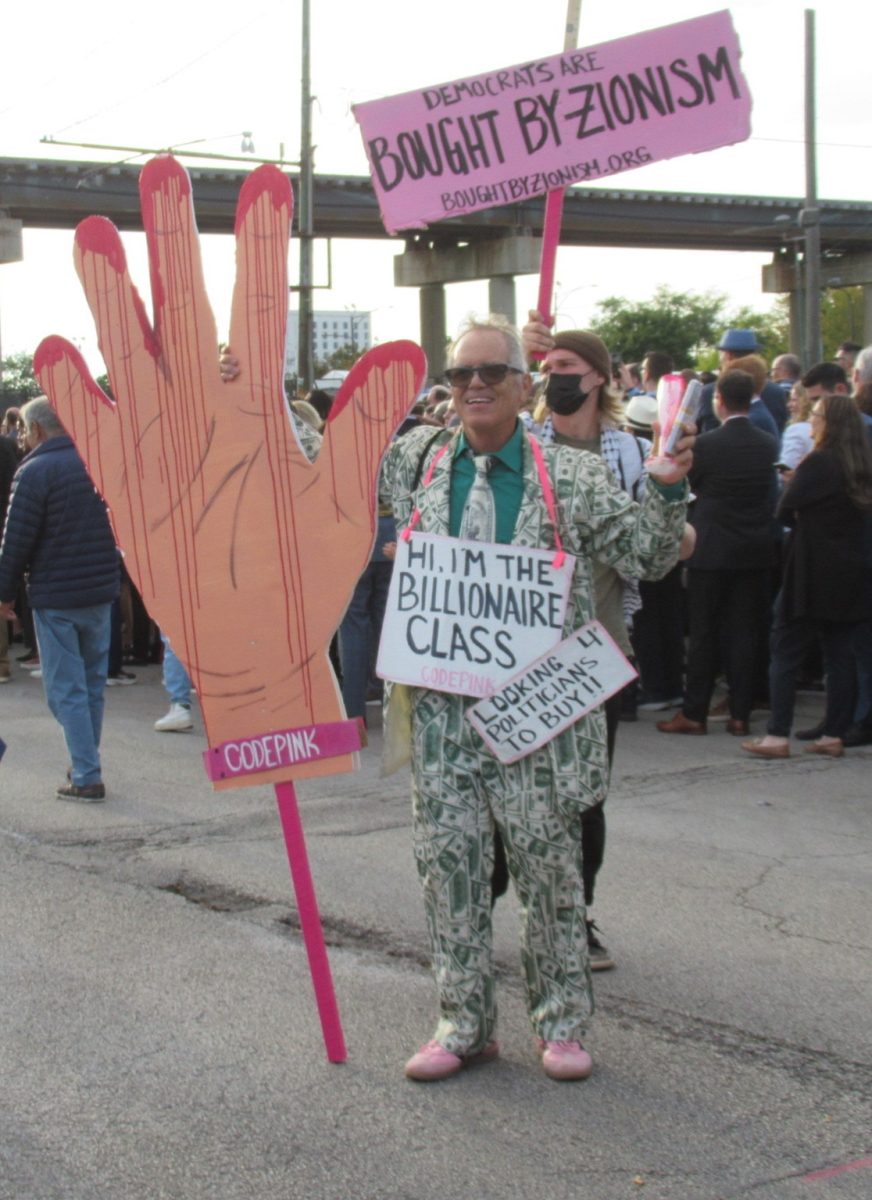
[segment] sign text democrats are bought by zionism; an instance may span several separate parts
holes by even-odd
[[[535,196],[573,184],[594,181],[652,162],[743,141],[750,135],[751,98],[740,68],[740,49],[728,10],[665,27],[472,77],[355,105],[385,226],[389,232]]]

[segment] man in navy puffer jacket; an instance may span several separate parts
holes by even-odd
[[[12,602],[23,574],[29,571],[28,596],[34,613],[45,692],[50,709],[63,728],[72,765],[66,783],[57,789],[57,798],[84,801],[104,800],[99,751],[110,634],[110,608],[119,591],[118,554],[105,508],[74,445],[45,396],[26,403],[21,412],[29,452],[14,477],[0,552],[0,619],[13,616]]]

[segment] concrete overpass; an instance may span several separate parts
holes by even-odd
[[[799,328],[798,260],[806,215],[802,199],[633,191],[611,187],[572,188],[567,193],[562,234],[562,245],[760,251],[772,254],[772,264],[764,269],[763,291],[790,293],[794,330]],[[536,272],[544,202],[541,198],[450,218],[422,232],[402,235],[404,248],[395,261],[395,283],[421,288],[422,343],[435,362],[444,344],[444,284],[486,278],[490,280],[490,307],[514,318],[514,275]],[[93,212],[107,216],[122,230],[141,229],[137,184],[140,165],[0,158],[0,262],[3,244],[13,247],[22,227],[71,228]],[[872,343],[872,202],[825,200],[819,203],[824,286],[864,285],[864,342]],[[322,238],[386,238],[369,178],[320,175],[314,181],[315,235]],[[203,233],[232,233],[236,201],[246,170],[190,166],[198,226]],[[288,172],[296,190],[299,178]]]

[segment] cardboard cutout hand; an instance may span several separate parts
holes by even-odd
[[[95,320],[115,402],[110,401],[93,381],[78,351],[61,337],[46,338],[35,355],[35,370],[109,507],[116,536],[144,602],[188,668],[198,692],[210,745],[288,728],[337,721],[344,715],[326,649],[371,550],[375,519],[375,477],[384,448],[421,386],[426,367],[422,350],[408,341],[377,347],[357,362],[335,402],[321,452],[310,464],[294,435],[283,390],[288,238],[293,200],[286,176],[266,165],[249,176],[240,195],[236,221],[237,269],[229,339],[242,368],[236,381],[222,384],[216,361],[217,333],[205,291],[188,174],[173,158],[160,157],[144,167],[140,184],[154,307],[153,328],[128,274],[118,232],[105,218],[89,217],[76,231],[75,263]],[[254,774],[234,783],[256,784],[351,769],[350,756]]]

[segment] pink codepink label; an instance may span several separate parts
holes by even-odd
[[[272,770],[314,760],[325,759],[360,750],[365,743],[362,721],[355,719],[276,731],[225,742],[204,752],[203,757],[207,776],[214,782]]]

